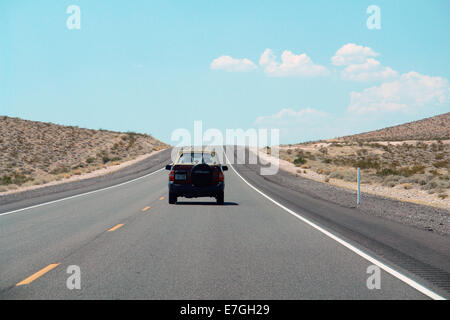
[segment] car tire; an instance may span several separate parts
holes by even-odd
[[[177,201],[177,196],[174,194],[169,192],[169,196],[168,200],[169,204],[175,204]]]
[[[219,193],[218,193],[216,197],[216,201],[218,205],[223,205],[224,203],[224,193],[223,191]]]

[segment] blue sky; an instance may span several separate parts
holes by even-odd
[[[2,0],[0,4],[0,115],[99,129],[146,132],[170,144],[171,132],[177,128],[192,129],[194,120],[203,120],[203,128],[243,128],[266,127],[281,128],[281,143],[288,143],[336,136],[384,127],[450,111],[450,89],[448,82],[450,75],[450,2],[446,0],[422,1],[135,1],[92,0],[48,1]],[[81,30],[69,30],[66,26],[68,5],[78,5],[81,11]],[[369,30],[366,25],[368,5],[377,5],[381,11],[381,30]],[[268,58],[261,64],[263,52]]]

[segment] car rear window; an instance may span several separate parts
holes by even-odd
[[[194,164],[201,163],[212,164],[216,164],[217,162],[214,156],[209,153],[192,152],[190,153],[182,153],[179,158],[177,162],[177,163],[182,164]]]

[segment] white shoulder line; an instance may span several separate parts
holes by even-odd
[[[281,204],[265,194],[261,191],[255,187],[246,180],[238,173],[230,162],[225,154],[227,161],[230,165],[233,170],[244,182],[257,192],[275,204],[295,217],[306,223],[324,234],[352,251],[367,260],[376,265],[388,273],[412,287],[427,296],[435,300],[446,300],[445,298],[437,294],[420,284],[383,263],[367,254],[349,243],[326,230],[291,210]]]
[[[31,206],[0,214],[0,216],[3,216],[23,211],[34,208],[59,202],[79,197],[84,196],[102,191],[103,191],[114,188],[134,182],[152,175],[165,169],[166,168],[162,168],[155,171],[140,177],[115,185],[95,190],[89,192],[83,193],[68,197],[56,200],[43,203],[36,205]]]

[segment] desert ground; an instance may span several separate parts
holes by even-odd
[[[360,134],[328,140],[279,146],[280,167],[294,174],[319,181],[336,185],[351,189],[356,189],[356,183],[357,168],[361,168],[361,191],[392,198],[450,209],[450,179],[450,112],[438,116],[397,126]],[[270,149],[265,148],[264,153],[270,153]]]
[[[2,116],[0,120],[0,194],[23,191],[37,186],[46,185],[50,183],[63,182],[112,172],[169,146],[149,135],[132,132],[116,132],[104,130],[94,130],[42,122],[24,120]]]

